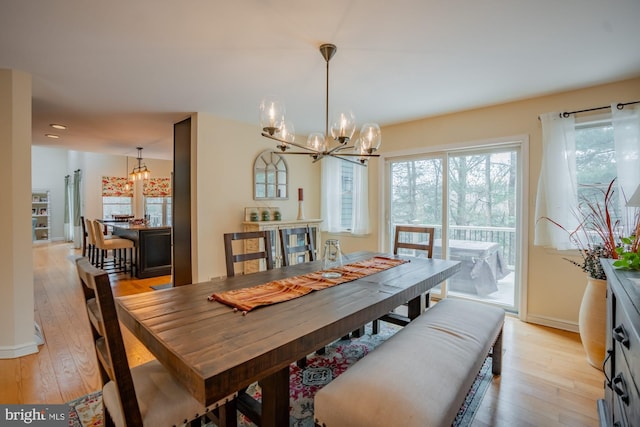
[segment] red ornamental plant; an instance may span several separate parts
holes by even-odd
[[[618,259],[617,244],[614,232],[620,224],[620,220],[613,220],[611,214],[613,203],[615,177],[603,193],[603,199],[599,201],[599,197],[581,197],[574,213],[579,225],[573,230],[568,230],[562,225],[547,217],[542,217],[568,233],[570,239],[579,251],[582,257],[582,264],[566,258],[571,263],[578,266],[591,277],[597,279],[607,279],[600,263],[600,258],[607,258]]]

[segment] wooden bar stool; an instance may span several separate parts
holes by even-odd
[[[103,233],[101,224],[97,221],[93,221],[93,226],[96,251],[96,260],[95,264],[98,268],[103,269],[109,272],[129,272],[133,273],[134,265],[133,254],[134,242],[130,240],[116,237],[105,238]],[[112,259],[108,260],[108,252],[112,250]]]

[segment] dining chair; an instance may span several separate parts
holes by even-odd
[[[316,260],[316,253],[314,233],[311,227],[286,228],[280,228],[279,230],[281,247],[282,265],[287,266],[303,262]],[[298,367],[305,368],[307,361],[306,357],[296,361]],[[315,354],[324,354],[326,350],[324,346],[323,348],[317,350]]]
[[[264,260],[267,271],[273,269],[274,265],[273,260],[271,235],[271,231],[252,231],[248,232],[224,233],[224,243],[227,277],[231,277],[235,276],[235,263],[256,260]],[[234,242],[241,242],[243,247],[240,251],[234,253]]]
[[[394,255],[402,254],[414,256],[424,256],[427,258],[433,258],[433,247],[435,228],[431,227],[396,225],[393,252]],[[401,326],[405,326],[412,320],[407,316],[392,311],[384,316],[373,321],[372,328],[372,333],[377,334],[379,330],[379,322],[384,321]],[[426,305],[428,308],[430,296],[427,291],[426,296]],[[403,306],[407,306],[406,302]]]
[[[92,333],[102,382],[102,395],[105,426],[131,427],[169,425],[189,425],[190,420],[195,421],[193,425],[201,425],[202,416],[218,421],[218,425],[237,426],[236,393],[208,407],[203,405],[192,396],[161,363],[156,360],[131,368],[128,362],[108,273],[92,265],[86,257],[76,260],[77,272],[84,292],[87,312]]]
[[[108,238],[103,234],[101,222],[93,221],[93,226],[96,251],[94,265],[102,269],[107,269],[111,272],[122,272],[126,273],[130,270],[133,274],[134,265],[133,252],[134,244],[131,240],[112,236]],[[106,259],[109,251],[112,251],[112,258],[110,261]]]
[[[316,260],[316,251],[314,233],[310,227],[306,227],[288,228],[280,228],[279,230],[281,245],[282,264],[285,266],[296,264],[300,261],[304,262]]]

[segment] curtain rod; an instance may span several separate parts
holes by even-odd
[[[559,113],[560,117],[567,118],[572,114],[594,111],[610,108],[612,107],[610,106],[603,106],[601,107],[597,107],[588,109],[578,110],[569,112],[565,112]],[[623,103],[619,103],[615,106],[618,110],[622,110],[625,106],[640,103],[640,101],[632,101],[634,102]]]

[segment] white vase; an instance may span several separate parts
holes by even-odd
[[[579,314],[579,328],[581,340],[586,353],[588,362],[597,369],[601,370],[605,356],[606,332],[606,296],[607,284],[606,280],[596,279],[588,277],[587,283],[581,304]]]

